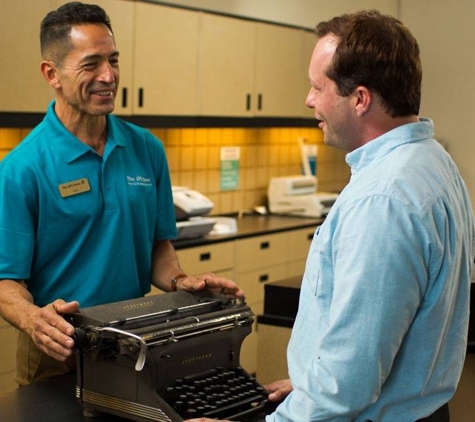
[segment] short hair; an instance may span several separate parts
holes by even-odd
[[[59,65],[72,47],[70,36],[71,30],[74,25],[87,24],[105,24],[113,34],[111,23],[109,18],[105,11],[99,6],[91,4],[86,4],[75,1],[64,4],[56,10],[49,12],[45,17],[41,23],[40,32],[40,39],[41,53],[44,60],[53,60]]]
[[[386,111],[393,117],[400,117],[419,114],[421,95],[422,71],[419,48],[417,41],[408,29],[403,25],[401,21],[391,16],[382,14],[375,10],[370,10],[339,16],[327,21],[319,23],[316,27],[315,32],[318,38],[331,34],[335,35],[338,39],[338,44],[331,62],[326,72],[327,76],[337,84],[339,95],[348,96],[353,92],[357,86],[365,86],[371,91],[378,94]]]

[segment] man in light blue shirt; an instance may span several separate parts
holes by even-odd
[[[418,118],[422,75],[417,42],[405,27],[395,19],[372,11],[334,18],[317,26],[318,39],[309,68],[311,87],[306,104],[314,110],[326,144],[348,151],[346,158],[352,172],[350,181],[317,231],[309,252],[301,291],[299,308],[288,349],[289,379],[267,385],[272,401],[282,401],[274,413],[266,417],[266,422],[352,421],[395,422],[431,421],[444,422],[449,420],[447,403],[453,395],[461,373],[466,349],[469,308],[469,291],[475,244],[474,221],[468,191],[452,159],[434,139],[432,121]]]

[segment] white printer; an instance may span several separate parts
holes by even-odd
[[[178,232],[177,239],[186,238],[194,238],[203,236],[209,233],[214,227],[216,220],[208,217],[203,217],[213,209],[214,205],[211,200],[197,191],[185,187],[177,186],[172,186],[173,199],[177,223],[176,224]]]
[[[274,177],[270,179],[268,190],[268,204],[271,212],[277,214],[285,214],[319,218],[328,213],[331,207],[338,197],[338,193],[322,192],[317,192],[317,177],[309,175],[296,175],[294,176]]]

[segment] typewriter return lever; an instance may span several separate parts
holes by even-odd
[[[147,346],[144,340],[139,336],[132,333],[111,327],[97,327],[97,330],[100,331],[112,332],[120,334],[127,337],[130,337],[138,341],[140,348],[139,355],[135,367],[135,371],[140,371],[144,368],[146,358]]]

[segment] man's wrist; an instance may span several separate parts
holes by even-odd
[[[181,278],[185,278],[189,276],[188,275],[184,273],[180,273],[170,280],[171,290],[172,291],[177,291],[177,283]]]

